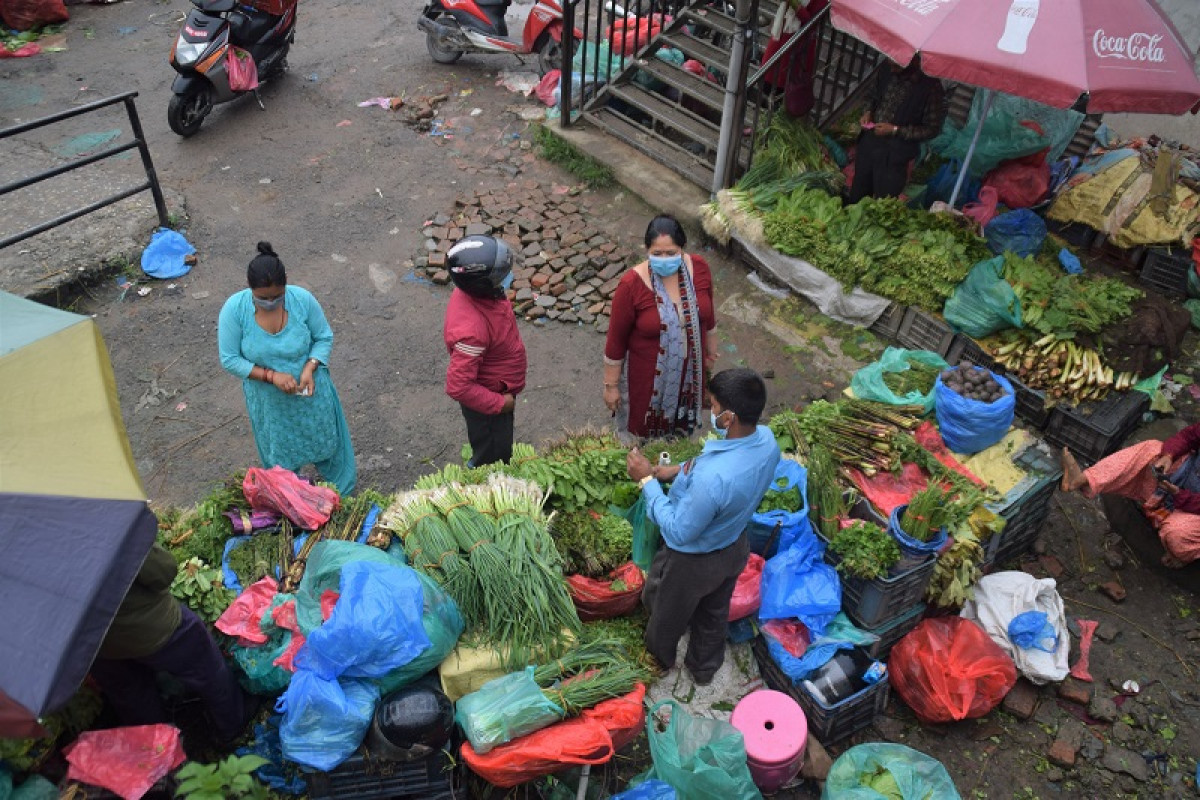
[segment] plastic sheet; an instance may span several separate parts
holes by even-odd
[[[644,580],[643,571],[631,561],[611,571],[604,579],[589,578],[582,575],[572,575],[565,578],[568,591],[581,621],[586,622],[613,618],[630,614],[639,606]],[[625,589],[614,589],[613,585],[618,581],[625,585]]]
[[[464,622],[455,601],[431,577],[418,573],[422,588],[422,626],[430,644],[422,653],[406,664],[382,677],[380,681],[381,690],[386,693],[411,683],[437,667],[454,648],[464,629]]]
[[[1049,165],[1044,162],[1033,164],[1019,161],[1001,164],[987,175],[984,181],[984,189],[994,189],[1001,203],[1011,209],[1027,208],[1037,205],[1049,192],[1051,178]]]
[[[328,680],[306,670],[298,670],[276,707],[285,716],[280,728],[281,751],[286,759],[321,771],[330,771],[349,758],[361,744],[381,693],[373,682],[362,680]]]
[[[884,374],[904,372],[910,369],[910,362],[923,364],[943,371],[948,365],[944,358],[935,353],[925,350],[908,350],[889,346],[878,360],[858,370],[852,377],[850,386],[856,398],[881,402],[891,405],[920,405],[926,413],[933,409],[934,399],[932,388],[925,394],[910,392],[902,396],[895,394],[883,379]]]
[[[956,453],[971,454],[981,451],[999,442],[1012,426],[1015,415],[1016,396],[1012,386],[1007,379],[989,371],[992,377],[1005,391],[1004,397],[989,403],[964,397],[943,384],[940,375],[935,384],[935,411],[940,433],[947,447]]]
[[[977,263],[947,300],[944,307],[944,315],[947,322],[957,330],[980,339],[1003,329],[1023,327],[1020,301],[1012,287],[1004,278],[1004,258],[1000,256]]]
[[[187,274],[192,267],[186,263],[186,257],[195,253],[195,249],[181,233],[165,228],[159,228],[153,234],[150,242],[143,251],[141,258],[141,267],[146,274],[157,279],[174,279]]]
[[[796,541],[788,550],[781,552],[766,562],[762,579],[762,601],[759,613],[760,619],[796,618],[803,622],[813,636],[820,636],[841,607],[841,583],[836,571],[822,560],[824,547],[814,534],[810,532]]]
[[[283,515],[303,530],[315,530],[326,523],[331,515],[340,505],[340,497],[336,491],[308,483],[289,470],[276,466],[268,470],[254,467],[248,469],[243,484],[243,490],[246,498],[253,508],[274,511]]]
[[[265,644],[255,647],[246,647],[236,643],[230,647],[230,654],[241,669],[243,675],[241,682],[248,692],[263,695],[273,695],[285,689],[291,680],[292,671],[275,662],[289,663],[297,648],[303,644],[303,637],[298,635],[275,624],[272,614],[277,608],[294,599],[291,595],[278,594],[271,600],[271,606],[264,611],[260,621],[260,629],[269,637]]]
[[[662,780],[675,788],[679,796],[688,800],[756,800],[762,797],[749,772],[743,735],[728,721],[690,716],[679,703],[668,699],[655,704],[651,709],[647,729],[653,765],[648,777]],[[671,706],[671,715],[665,731],[658,731],[654,717],[655,711],[664,706]]]
[[[179,730],[171,725],[160,724],[117,728],[84,732],[63,750],[69,764],[68,779],[106,788],[127,800],[137,800],[146,794],[154,784],[181,764],[186,759]]]
[[[322,624],[327,615],[323,613],[323,595],[330,590],[337,592],[340,587],[340,578],[343,567],[350,562],[361,561],[393,565],[398,563],[389,554],[376,548],[351,542],[339,541],[323,541],[317,543],[310,552],[305,571],[296,593],[297,601],[297,617],[302,631],[307,634]]]
[[[821,800],[960,800],[960,795],[944,766],[934,758],[903,745],[886,743],[869,743],[855,746],[843,753],[833,764],[827,776]]]
[[[984,236],[991,251],[999,256],[1008,251],[1023,257],[1034,255],[1039,251],[1047,235],[1047,228],[1041,217],[1029,209],[1021,208],[995,217],[984,229]]]

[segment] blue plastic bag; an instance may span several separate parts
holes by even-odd
[[[377,548],[352,542],[330,540],[317,543],[310,553],[304,575],[297,590],[297,619],[302,632],[306,635],[324,623],[320,601],[325,590],[339,590],[341,572],[346,564],[361,561],[392,565],[403,565],[404,562]]]
[[[165,228],[159,228],[153,234],[150,242],[144,250],[141,257],[141,267],[147,275],[160,279],[171,279],[180,277],[188,273],[191,268],[185,261],[186,257],[195,253],[195,249],[181,233]]]
[[[990,403],[964,397],[943,384],[940,374],[935,383],[935,411],[939,429],[946,446],[953,452],[968,455],[976,453],[999,442],[1012,426],[1015,414],[1016,395],[1010,382],[1004,377],[991,373],[992,377],[1005,391],[1004,397]]]
[[[651,779],[645,781],[637,786],[620,793],[611,796],[608,800],[676,800],[678,796],[674,788],[665,782],[657,779]]]
[[[1061,248],[1058,254],[1058,260],[1064,271],[1071,275],[1079,274],[1084,272],[1079,258],[1066,248]]]
[[[249,747],[239,747],[234,753],[239,756],[248,755],[256,755],[270,762],[254,771],[255,777],[270,788],[282,793],[297,796],[307,794],[307,783],[296,768],[286,769],[283,762],[283,756],[279,730],[282,719],[279,715],[271,715],[264,723],[254,725],[254,735]]]
[[[934,758],[903,745],[886,743],[871,743],[852,747],[840,756],[831,767],[821,796],[822,800],[922,800],[960,800],[960,796],[951,778],[942,764]],[[889,773],[890,778],[881,773]]]
[[[346,563],[341,571],[340,596],[329,619],[311,632],[296,658],[296,667],[312,671],[323,678],[378,678],[410,662],[431,645],[422,624],[423,599],[422,585],[415,571],[408,567],[364,561]]]
[[[905,555],[921,557],[923,561],[925,557],[938,552],[947,541],[948,535],[945,527],[940,530],[927,541],[922,541],[911,536],[901,528],[900,522],[908,505],[904,504],[894,508],[889,517],[888,526],[888,533],[894,537]]]
[[[380,696],[379,688],[372,681],[354,680],[327,680],[308,670],[299,669],[275,708],[285,715],[279,732],[284,759],[323,771],[332,770],[352,755],[361,744]]]
[[[379,682],[384,694],[411,683],[439,665],[454,648],[465,627],[461,614],[453,598],[447,593],[431,578],[421,573],[417,573],[422,585],[423,599],[422,626],[431,645],[411,661],[382,677]]]
[[[1030,610],[1017,615],[1009,622],[1007,632],[1010,640],[1019,647],[1026,649],[1037,649],[1052,654],[1056,652],[1058,641],[1058,634],[1045,612],[1034,610]]]
[[[961,169],[961,161],[957,159],[952,159],[942,164],[926,184],[926,190],[922,199],[922,204],[927,208],[936,201],[949,202],[955,184]],[[982,186],[981,180],[968,175],[964,179],[955,205],[959,208],[977,200]]]
[[[823,561],[824,546],[810,530],[801,536],[787,549],[768,560],[764,567],[761,586],[762,601],[758,616],[762,620],[796,618],[806,625],[814,639],[821,636],[841,607],[841,582],[835,569]]]
[[[809,678],[836,655],[841,650],[848,650],[858,646],[869,646],[878,641],[879,637],[856,627],[843,612],[839,612],[826,628],[824,634],[812,642],[800,657],[795,656],[766,630],[762,631],[770,656],[785,674],[795,683]]]
[[[798,462],[787,458],[781,458],[777,465],[772,483],[768,491],[788,491],[798,486],[803,504],[800,510],[793,512],[779,510],[753,514],[750,521],[772,529],[779,525],[777,552],[785,551],[800,537],[805,533],[812,532],[808,514],[807,491],[807,472],[804,466]]]
[[[999,215],[991,220],[984,228],[984,236],[991,251],[999,256],[1008,251],[1023,257],[1035,255],[1040,249],[1047,235],[1047,229],[1044,220],[1030,209],[1022,208]]]
[[[1000,330],[1023,327],[1020,301],[1013,288],[1004,278],[1004,256],[999,256],[976,263],[965,279],[953,292],[944,305],[944,317],[953,328],[975,338],[982,338]]]

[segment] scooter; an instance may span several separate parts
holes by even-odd
[[[168,106],[168,124],[176,134],[185,137],[195,134],[214,105],[231,101],[250,91],[257,97],[257,90],[236,90],[230,86],[229,63],[231,46],[236,46],[249,52],[255,63],[260,83],[281,76],[287,69],[286,57],[294,38],[296,2],[277,6],[282,13],[277,15],[239,4],[234,0],[191,0],[193,8],[184,22],[170,55],[170,64],[179,73],[172,86],[173,95]]]
[[[564,56],[562,45],[563,21],[560,0],[536,0],[525,22],[521,42],[509,38],[505,15],[512,0],[428,0],[417,23],[427,35],[427,49],[433,60],[441,64],[453,64],[465,53],[506,53],[516,55],[537,54],[538,69],[543,75],[551,70],[563,68]],[[575,36],[582,39],[582,33],[576,30]]]

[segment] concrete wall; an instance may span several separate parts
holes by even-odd
[[[1161,115],[1105,114],[1105,121],[1123,135],[1147,135],[1156,133],[1165,138],[1185,143],[1200,150],[1200,115],[1187,114],[1181,117],[1173,117]],[[1200,0],[1157,0],[1160,6],[1178,30],[1194,55],[1200,49]],[[1200,76],[1200,56],[1192,61]],[[1090,0],[1094,2],[1104,2],[1104,0]]]

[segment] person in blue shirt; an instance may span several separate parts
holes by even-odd
[[[627,455],[627,473],[641,485],[649,518],[659,526],[663,543],[652,563],[641,598],[650,614],[646,632],[646,649],[666,670],[674,667],[678,644],[685,631],[691,631],[684,665],[698,685],[708,685],[723,662],[729,605],[738,577],[747,563],[750,548],[744,531],[774,476],[781,455],[770,429],[758,423],[766,403],[766,387],[761,377],[751,369],[724,370],[710,378],[711,423],[717,438],[708,441],[699,455],[681,465],[655,467],[635,448]],[[659,480],[672,483],[668,493],[664,493]]]

